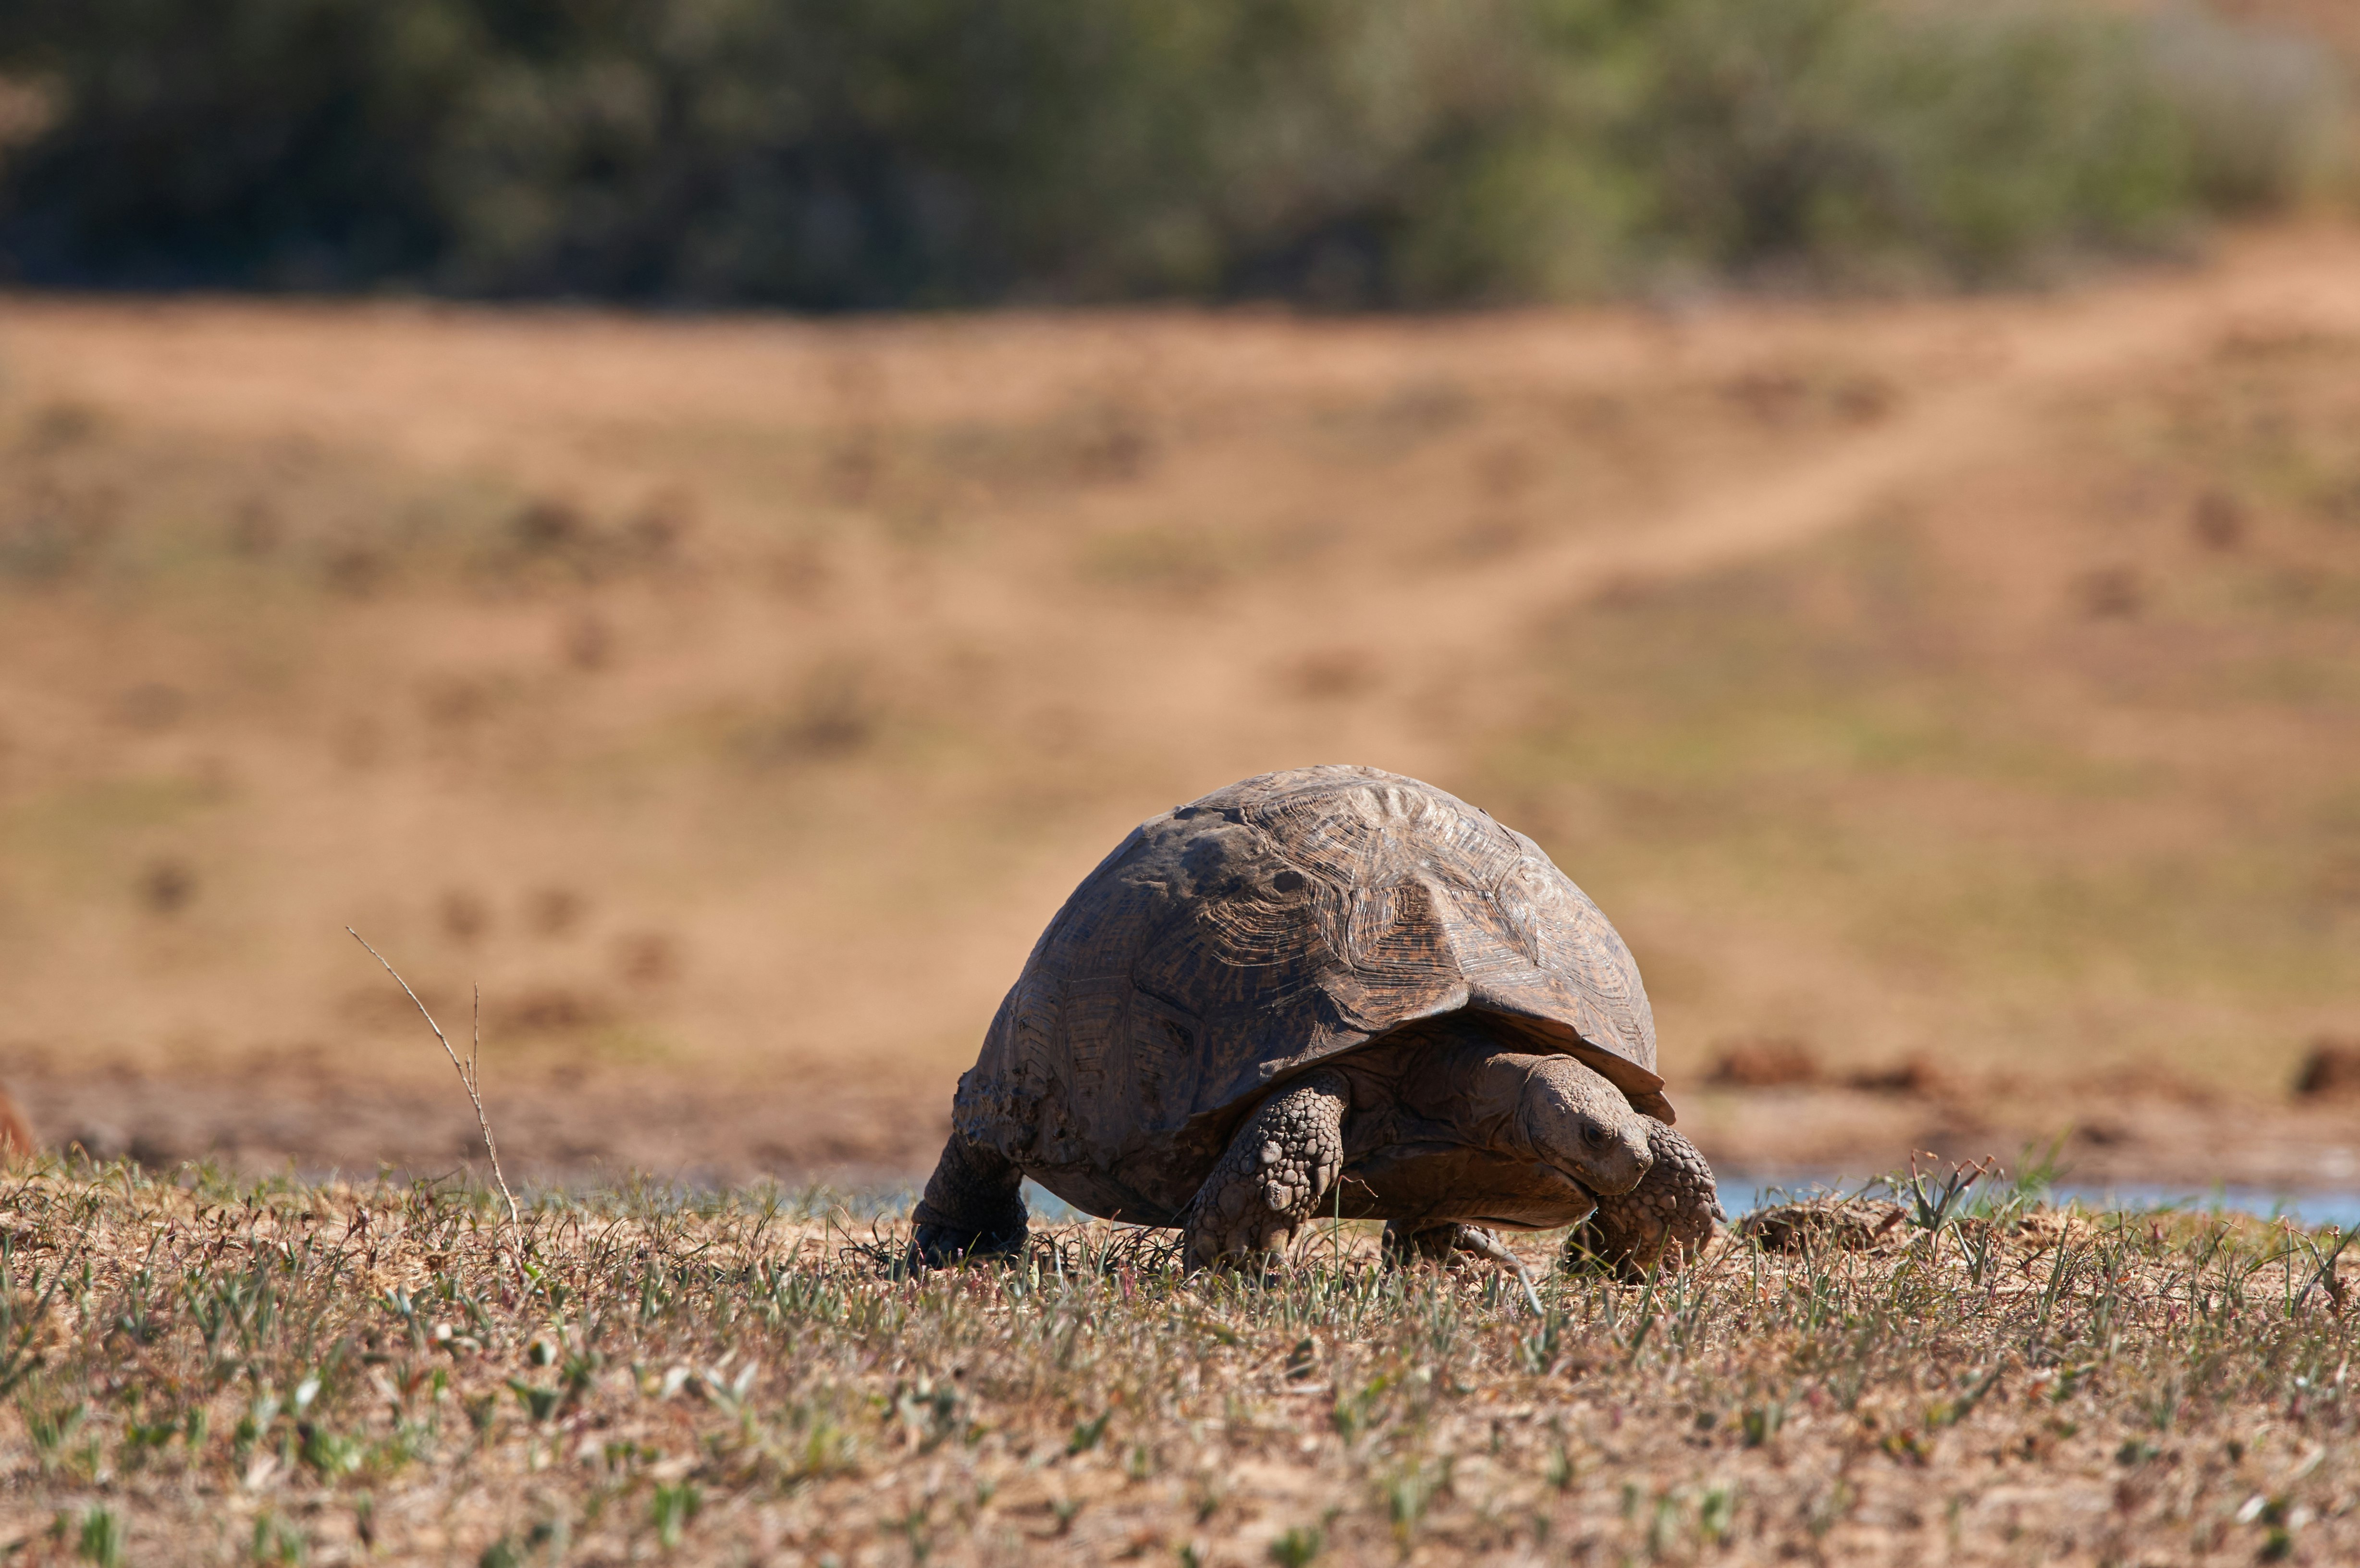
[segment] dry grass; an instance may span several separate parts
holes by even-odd
[[[313,1186],[49,1164],[2,1188],[1,1531],[21,1561],[573,1563],[1458,1562],[2343,1562],[2360,1551],[2360,1465],[2334,1237],[2217,1216],[2059,1214],[2010,1188],[1962,1205],[1917,1193],[1878,1252],[1770,1252],[1730,1236],[1689,1275],[1637,1287],[1556,1273],[1535,1321],[1502,1273],[1385,1272],[1360,1227],[1315,1237],[1269,1281],[1179,1278],[1153,1237],[1097,1224],[1044,1232],[1022,1267],[906,1278],[897,1225],[832,1218],[824,1197],[632,1190],[537,1203],[528,1218],[528,1279],[504,1265],[497,1200],[466,1185]]]

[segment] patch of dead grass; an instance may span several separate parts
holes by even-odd
[[[1633,1287],[1564,1272],[1546,1277],[1538,1321],[1499,1272],[1385,1271],[1363,1226],[1316,1236],[1269,1281],[1181,1278],[1153,1237],[1098,1224],[1048,1228],[1021,1266],[907,1277],[900,1221],[856,1221],[822,1194],[628,1189],[541,1203],[526,1219],[522,1274],[504,1256],[504,1208],[465,1185],[313,1186],[43,1164],[2,1188],[0,1534],[54,1557],[112,1530],[126,1561],[676,1562],[1408,1561],[1740,1562],[2341,1560],[2360,1550],[2360,1482],[2335,1238],[2241,1220],[1999,1207],[1862,1251],[1769,1252],[1730,1236],[1690,1274]]]

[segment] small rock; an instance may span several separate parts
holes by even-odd
[[[566,625],[562,635],[563,656],[569,665],[577,670],[591,671],[606,669],[613,659],[615,637],[608,623],[595,614],[586,613],[573,617]]]
[[[616,966],[627,983],[636,986],[650,986],[663,984],[678,977],[681,965],[677,943],[661,932],[636,932],[622,937],[616,944]]]
[[[1822,1073],[1813,1052],[1805,1042],[1792,1038],[1774,1037],[1737,1040],[1723,1051],[1708,1077],[1711,1083],[1742,1088],[1762,1088],[1809,1084],[1819,1081]]]
[[[2125,565],[2094,570],[2082,574],[2074,582],[2074,594],[2084,615],[2093,619],[2134,617],[2142,610],[2146,598],[2145,585],[2136,570]]]
[[[646,561],[670,560],[695,526],[700,508],[697,496],[692,492],[673,487],[657,494],[624,526],[624,541],[632,553]]]
[[[93,1122],[83,1126],[69,1135],[65,1141],[68,1148],[79,1147],[91,1160],[103,1162],[119,1159],[129,1151],[129,1140],[123,1128],[112,1123]]]
[[[2223,551],[2234,550],[2243,542],[2246,530],[2245,509],[2235,497],[2220,491],[2206,491],[2196,502],[2191,519],[2191,531],[2199,543],[2211,550]]]
[[[2322,1038],[2314,1042],[2299,1073],[2293,1089],[2297,1096],[2304,1098],[2342,1097],[2360,1094],[2360,1039]]]
[[[367,547],[355,545],[341,548],[330,552],[321,564],[322,581],[330,591],[355,599],[370,597],[382,586],[388,572],[388,563],[382,553]]]
[[[179,912],[195,898],[198,886],[195,871],[183,862],[166,858],[153,863],[141,874],[139,889],[143,901],[156,913],[169,915]]]
[[[439,905],[440,922],[445,934],[453,940],[464,943],[473,942],[484,933],[489,924],[490,913],[483,898],[470,890],[455,888],[444,891]]]
[[[535,891],[529,899],[528,915],[530,924],[538,934],[547,937],[563,936],[578,927],[587,909],[587,899],[579,892],[562,887],[551,887]]]
[[[2108,1148],[2122,1145],[2131,1140],[2131,1130],[2121,1122],[2104,1117],[2093,1117],[2076,1126],[2072,1134],[2072,1142],[2094,1148]]]
[[[153,1127],[144,1127],[131,1135],[124,1150],[134,1162],[149,1171],[166,1171],[177,1166],[188,1156],[180,1141],[169,1130]]]
[[[1765,1207],[1744,1216],[1736,1227],[1740,1235],[1755,1240],[1767,1250],[1792,1252],[1812,1247],[1848,1251],[1872,1251],[1903,1239],[1907,1213],[1900,1204],[1889,1202],[1829,1198],[1798,1202]]]
[[[544,496],[528,503],[512,517],[509,528],[512,541],[527,553],[553,553],[582,544],[591,533],[588,519],[578,506],[566,497]]]
[[[1846,1081],[1849,1087],[1868,1092],[1929,1097],[1950,1087],[1948,1076],[1928,1059],[1915,1055],[1891,1066],[1852,1073]]]

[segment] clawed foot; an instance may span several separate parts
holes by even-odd
[[[985,1232],[945,1225],[921,1224],[912,1231],[912,1261],[926,1268],[948,1268],[970,1263],[1022,1257],[1029,1239],[1029,1227],[1021,1226],[1012,1232]]]
[[[1342,1118],[1347,1101],[1346,1085],[1333,1073],[1318,1073],[1267,1100],[1238,1132],[1183,1216],[1188,1268],[1275,1262],[1305,1223],[1317,1215],[1320,1201],[1341,1173]]]
[[[1638,1186],[1626,1194],[1599,1198],[1597,1210],[1568,1235],[1562,1259],[1567,1267],[1604,1268],[1623,1279],[1637,1280],[1661,1270],[1676,1269],[1699,1257],[1711,1239],[1717,1222],[1723,1218],[1709,1164],[1692,1144],[1667,1126],[1656,1122],[1649,1127],[1653,1164]]]
[[[914,1227],[908,1258],[913,1267],[938,1268],[1022,1254],[1029,1238],[1028,1216],[1021,1193],[1022,1172],[999,1153],[975,1146],[954,1131],[913,1214]]]

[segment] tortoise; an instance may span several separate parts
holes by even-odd
[[[914,1212],[913,1258],[929,1266],[1020,1251],[1027,1241],[1024,1176],[1088,1214],[1184,1231],[1188,1267],[1266,1261],[1315,1217],[1383,1218],[1388,1257],[1443,1260],[1459,1252],[1513,1261],[1491,1231],[1579,1225],[1568,1247],[1633,1276],[1700,1249],[1719,1214],[1710,1167],[1678,1133],[1658,1074],[1652,1014],[1632,954],[1602,913],[1532,841],[1433,785],[1367,767],[1325,766],[1257,775],[1142,823],[1081,882],[1038,940],[955,1094],[951,1137]]]

